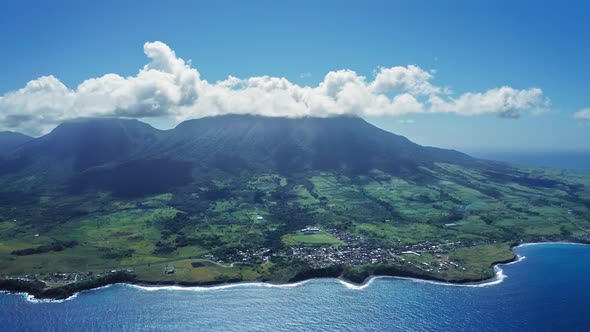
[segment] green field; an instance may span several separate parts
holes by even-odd
[[[460,264],[464,270],[434,270],[427,273],[438,278],[451,280],[487,278],[492,275],[491,263],[513,258],[510,247],[512,243],[557,240],[587,242],[590,225],[590,173],[520,167],[514,169],[515,174],[527,174],[530,183],[518,182],[473,169],[449,164],[439,164],[430,171],[436,174],[436,180],[426,183],[393,177],[378,171],[355,177],[334,173],[318,172],[289,177],[277,174],[229,177],[221,181],[200,181],[180,190],[141,198],[125,199],[103,192],[88,192],[69,196],[59,191],[41,191],[32,198],[12,189],[2,195],[15,195],[12,204],[0,206],[0,273],[4,275],[36,275],[40,278],[55,272],[82,272],[105,273],[112,269],[131,268],[141,280],[204,283],[243,280],[285,281],[307,266],[299,258],[289,256],[291,246],[318,247],[336,247],[350,245],[326,231],[304,236],[299,230],[312,225],[328,230],[333,229],[364,239],[373,247],[393,248],[428,243],[463,243],[476,244],[453,249],[441,255],[404,255],[408,266],[449,260]],[[243,259],[239,251],[254,251],[270,249],[269,260]],[[15,252],[53,246],[75,240],[76,246],[22,255]],[[23,179],[22,188],[34,185],[35,179]],[[204,256],[223,261],[222,265],[210,262]]]
[[[285,245],[291,246],[302,245],[319,246],[324,245],[328,246],[335,245],[342,245],[343,242],[331,235],[325,232],[319,232],[314,234],[308,235],[303,234],[300,232],[296,232],[298,233],[285,235],[282,240]]]

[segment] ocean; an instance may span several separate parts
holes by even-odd
[[[569,169],[574,170],[590,170],[590,151],[537,151],[531,150],[513,151],[491,150],[468,150],[463,151],[474,157],[523,165],[553,168]]]
[[[369,284],[359,287],[346,284],[334,279],[319,279],[288,286],[250,285],[210,288],[147,288],[125,285],[115,285],[100,289],[82,292],[72,299],[57,303],[37,303],[27,300],[24,295],[0,294],[0,330],[5,331],[239,331],[587,331],[590,324],[588,301],[590,295],[590,246],[565,244],[544,244],[519,247],[515,249],[522,259],[515,263],[500,266],[499,279],[487,284],[475,286],[458,286],[411,280],[388,278],[373,279]]]

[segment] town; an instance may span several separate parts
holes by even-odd
[[[303,260],[311,269],[321,269],[336,265],[358,266],[372,264],[406,264],[427,272],[439,272],[450,269],[465,270],[459,263],[451,260],[446,256],[450,251],[460,248],[477,246],[495,243],[495,241],[487,242],[476,242],[470,243],[458,241],[454,242],[445,241],[436,243],[428,241],[416,244],[404,244],[398,238],[396,246],[386,247],[374,246],[369,239],[346,232],[334,229],[329,229],[324,231],[345,244],[338,246],[289,246],[285,252],[273,252],[267,248],[237,250],[236,253],[223,258],[218,258],[212,255],[202,257],[219,264],[230,264],[234,263],[251,264],[267,263],[277,256],[288,257]],[[299,232],[305,235],[312,235],[323,230],[315,227],[308,227]],[[422,256],[429,255],[427,259]],[[424,259],[415,259],[421,257]]]
[[[390,246],[378,246],[368,238],[337,229],[324,229],[317,227],[307,227],[297,232],[301,236],[307,237],[322,232],[340,241],[339,245],[291,245],[279,250],[273,250],[264,247],[258,248],[244,248],[231,253],[226,253],[220,257],[210,254],[204,255],[200,258],[224,267],[232,267],[239,264],[246,265],[264,265],[278,258],[283,258],[299,260],[305,263],[310,269],[323,269],[338,265],[354,266],[373,265],[403,265],[426,272],[438,273],[450,270],[463,271],[467,270],[460,263],[451,259],[448,254],[456,249],[493,244],[497,242],[492,240],[479,242],[455,241],[442,240],[437,242],[429,241],[418,243],[408,244],[399,239],[393,240],[394,244]],[[134,273],[132,268],[118,268],[113,270],[78,272],[65,272],[18,275],[0,275],[0,277],[25,281],[41,281],[50,287],[99,278],[120,272]],[[174,274],[174,268],[164,270],[164,274]]]

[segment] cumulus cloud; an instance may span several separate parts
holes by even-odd
[[[406,67],[398,66],[390,68],[380,68],[375,79],[371,84],[373,91],[377,93],[382,93],[392,91],[407,91],[414,94],[421,95],[426,95],[437,94],[441,92],[441,87],[433,86],[430,82],[433,78],[432,74],[414,65],[410,65]]]
[[[329,116],[347,114],[366,116],[396,115],[439,112],[466,115],[490,114],[514,119],[526,113],[542,112],[550,107],[549,101],[538,87],[520,90],[509,87],[501,87],[482,92],[470,92],[454,97],[448,88],[433,84],[435,71],[427,71],[415,65],[377,68],[372,81],[351,70],[330,71],[317,86],[301,86],[293,83],[285,78],[265,76],[245,78],[229,77],[223,81],[209,82],[201,78],[198,71],[178,56],[165,44],[159,41],[144,43],[144,52],[150,60],[135,76],[123,77],[114,73],[86,80],[74,88],[68,88],[54,76],[44,76],[28,82],[24,88],[0,96],[0,130],[16,130],[35,135],[41,134],[62,121],[79,117],[127,117],[131,118],[168,117],[178,120],[230,113],[296,117],[309,116]]]
[[[431,110],[435,112],[452,112],[467,115],[495,114],[501,117],[510,118],[519,118],[526,110],[534,113],[540,113],[546,111],[550,106],[550,102],[548,98],[544,97],[542,90],[538,88],[534,88],[522,90],[518,90],[504,85],[503,87],[492,89],[482,93],[467,93],[463,94],[457,98],[451,98],[445,100],[435,95],[430,98],[431,106]]]
[[[590,120],[590,108],[586,108],[581,110],[580,110],[573,114],[576,119],[586,119]]]

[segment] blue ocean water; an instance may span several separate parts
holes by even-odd
[[[30,303],[23,295],[0,294],[0,330],[5,331],[37,330],[58,331],[159,331],[164,330],[189,331],[587,331],[590,325],[590,310],[587,305],[590,295],[590,246],[559,244],[545,244],[516,248],[517,254],[527,257],[518,263],[502,266],[505,279],[500,283],[483,287],[453,286],[389,278],[375,279],[367,287],[353,288],[333,279],[315,280],[291,287],[276,287],[245,285],[219,289],[147,290],[132,286],[118,285],[82,293],[73,299],[59,303]]]
[[[590,151],[512,151],[490,150],[474,150],[465,152],[477,158],[499,161],[509,162],[509,163],[532,166],[578,170],[590,170]]]

